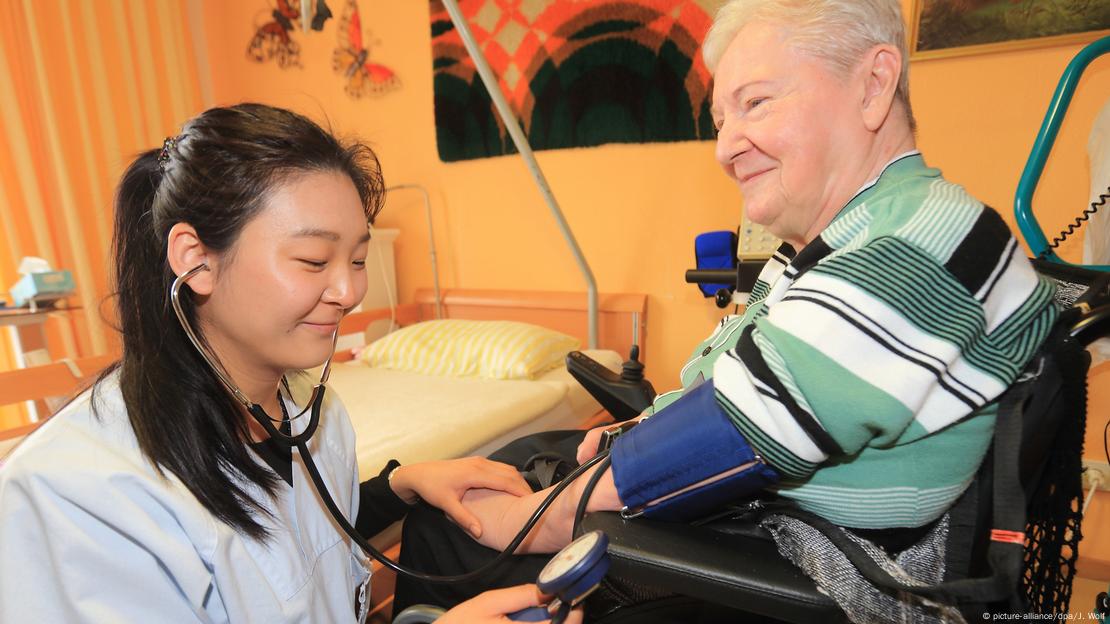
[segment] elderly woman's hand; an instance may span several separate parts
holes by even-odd
[[[480,537],[483,531],[482,525],[478,518],[460,503],[467,490],[476,489],[494,490],[518,497],[532,494],[531,489],[516,469],[509,465],[476,457],[455,460],[433,461],[401,466],[392,473],[389,480],[392,490],[401,498],[411,503],[419,498],[443,511],[455,522],[476,539]]]
[[[622,423],[619,422],[602,425],[589,430],[583,440],[578,447],[576,453],[576,458],[580,465],[591,459],[597,455],[597,448],[600,442],[601,435],[604,431],[612,428],[619,427]],[[638,422],[648,417],[651,411],[650,407],[635,418],[631,419],[626,422]]]

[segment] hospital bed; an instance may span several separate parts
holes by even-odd
[[[342,399],[355,427],[360,476],[365,479],[375,475],[390,458],[404,463],[485,454],[520,436],[540,431],[591,426],[602,418],[600,405],[561,366],[531,379],[502,380],[425,374],[367,366],[349,353],[338,353],[332,368],[328,388]],[[575,293],[457,289],[445,291],[442,298],[443,316],[448,319],[503,320],[529,323],[567,334],[586,344],[586,296]],[[599,296],[599,349],[585,352],[616,372],[634,343],[642,346],[646,314],[646,295],[624,294]],[[388,309],[353,313],[343,320],[340,331],[343,336],[360,333],[376,322],[391,320],[401,327],[436,318],[434,293],[421,289],[414,304]]]
[[[552,370],[533,380],[496,380],[428,375],[369,367],[354,362],[332,368],[329,388],[342,399],[350,414],[355,428],[360,477],[364,480],[374,476],[391,458],[404,463],[487,454],[521,435],[555,429],[571,429],[586,426],[598,415],[601,406],[562,368]],[[618,370],[622,359],[613,350],[586,351],[613,369]]]
[[[356,430],[361,478],[373,477],[391,457],[404,463],[485,454],[524,434],[551,429],[585,427],[606,418],[599,404],[561,367],[546,372],[531,380],[495,380],[479,378],[439,376],[370,367],[356,360],[348,350],[335,356],[328,388],[344,402]],[[440,302],[445,319],[506,320],[530,323],[576,337],[585,345],[586,327],[586,295],[562,292],[455,289],[446,291]],[[116,356],[106,355],[1,373],[0,378],[0,405],[49,398],[65,400],[92,380]],[[643,344],[646,315],[646,294],[613,294],[600,296],[601,349],[585,352],[616,371],[633,344]],[[341,322],[342,335],[361,335],[376,321],[394,322],[399,328],[435,318],[435,297],[431,290],[417,291],[416,303],[350,314]],[[1,457],[38,423],[0,431]]]

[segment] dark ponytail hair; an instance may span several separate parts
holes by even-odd
[[[289,111],[258,104],[241,104],[234,107],[209,109],[186,124],[181,135],[162,148],[142,153],[126,171],[117,190],[114,239],[116,288],[123,353],[121,361],[100,380],[117,368],[124,403],[141,451],[161,470],[172,471],[214,516],[255,539],[267,535],[255,515],[266,513],[241,484],[251,481],[273,496],[279,478],[252,459],[245,444],[249,437],[243,412],[187,338],[171,307],[168,294],[175,276],[167,261],[167,237],[172,226],[180,222],[191,224],[206,247],[218,253],[232,248],[245,224],[262,209],[271,190],[295,176],[313,172],[338,172],[349,176],[361,198],[369,222],[381,208],[385,188],[375,154],[363,144],[345,145],[309,119]],[[186,287],[181,296],[184,312],[199,333],[192,294]]]

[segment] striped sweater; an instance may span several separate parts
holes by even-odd
[[[926,166],[919,153],[912,152],[893,160],[877,179],[860,190],[821,235],[796,254],[785,244],[762,272],[743,315],[725,318],[680,372],[685,389],[711,378],[720,407],[755,448],[784,476],[778,493],[841,525],[860,528],[920,526],[940,516],[967,487],[990,443],[996,412],[995,400],[1014,380],[1048,332],[1057,315],[1052,286],[1036,274],[1000,216]],[[659,396],[654,409],[682,409],[681,391]]]

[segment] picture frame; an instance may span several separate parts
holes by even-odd
[[[1103,0],[913,0],[910,46],[910,60],[919,60],[1035,48],[1049,46],[1086,43],[1110,34],[1110,3]]]

